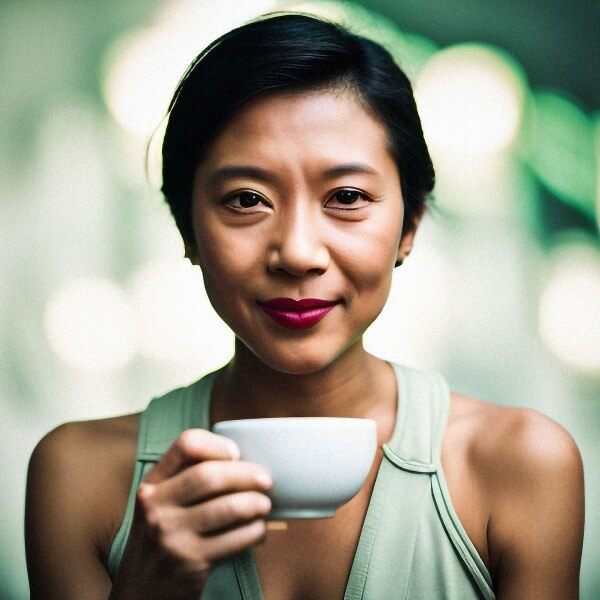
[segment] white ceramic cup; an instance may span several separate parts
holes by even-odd
[[[240,449],[242,460],[262,464],[270,471],[274,484],[268,494],[272,501],[272,509],[268,518],[274,520],[332,517],[338,507],[347,502],[360,490],[372,465],[376,452],[377,438],[375,421],[371,419],[319,417],[245,419],[214,423],[213,432],[234,440]]]

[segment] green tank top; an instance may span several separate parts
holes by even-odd
[[[343,600],[439,599],[466,600],[478,598],[493,599],[492,579],[453,508],[441,464],[441,444],[448,417],[450,392],[444,378],[436,372],[417,370],[390,362],[396,374],[398,403],[396,423],[391,439],[382,447],[384,456],[379,468],[357,546]],[[172,391],[162,397],[154,398],[140,417],[135,471],[124,519],[111,547],[109,558],[109,575],[114,580],[127,540],[132,520],[136,490],[148,471],[183,430],[190,428],[209,428],[210,400],[216,370],[189,386]],[[262,600],[261,588],[251,548],[235,556],[222,560],[213,568],[201,597],[205,600]]]

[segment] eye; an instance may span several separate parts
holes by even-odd
[[[254,192],[248,191],[242,191],[229,196],[224,200],[224,204],[236,210],[241,210],[256,207],[265,202],[264,198],[260,195]]]
[[[362,192],[352,189],[341,189],[331,195],[325,204],[326,208],[332,208],[340,210],[355,210],[366,206],[370,201],[369,197]]]

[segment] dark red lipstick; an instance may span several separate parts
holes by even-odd
[[[289,298],[274,298],[266,301],[257,301],[258,306],[277,323],[289,329],[298,330],[307,329],[315,325],[330,312],[339,301],[333,301],[309,298],[300,300],[296,300]]]

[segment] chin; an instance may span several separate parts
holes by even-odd
[[[330,363],[325,364],[316,362],[310,363],[304,360],[304,361],[291,362],[283,364],[269,365],[273,369],[279,372],[291,375],[306,375],[316,373],[320,371]]]
[[[321,355],[315,355],[313,356],[305,354],[298,355],[280,354],[275,355],[269,353],[265,356],[257,356],[262,362],[272,369],[279,372],[294,375],[305,375],[315,373],[325,368],[333,361],[332,357],[325,357]]]
[[[312,348],[303,347],[295,344],[284,344],[283,347],[279,344],[274,344],[267,348],[255,347],[244,344],[249,352],[254,356],[254,358],[273,370],[282,373],[294,375],[305,375],[318,372],[331,364],[335,359],[337,355],[332,352],[324,352],[323,344],[318,347],[313,347],[316,345],[311,344]]]

